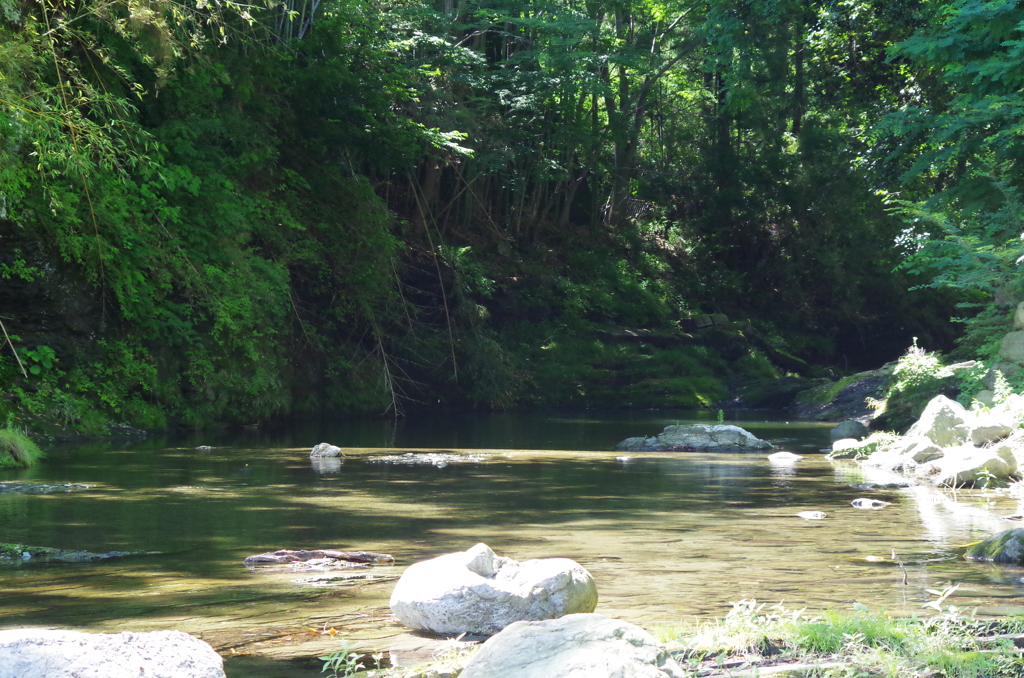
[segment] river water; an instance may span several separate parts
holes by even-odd
[[[998,517],[1021,512],[1010,493],[956,494],[876,485],[856,464],[830,464],[820,451],[827,446],[829,425],[766,420],[762,413],[727,419],[804,458],[792,465],[773,465],[764,453],[622,453],[611,448],[624,437],[655,434],[668,424],[713,420],[706,413],[662,412],[438,415],[388,422],[321,422],[276,432],[245,431],[116,445],[92,444],[52,450],[46,464],[23,471],[0,471],[0,483],[82,483],[89,489],[39,494],[0,492],[0,541],[97,552],[130,551],[138,555],[95,563],[57,564],[28,561],[16,567],[0,567],[0,627],[41,626],[97,631],[179,629],[204,638],[226,657],[229,676],[313,676],[320,672],[314,657],[338,646],[336,633],[368,651],[390,651],[399,664],[422,659],[437,645],[434,639],[407,632],[389,616],[387,602],[395,579],[413,562],[485,542],[499,554],[515,558],[566,557],[579,561],[595,576],[601,598],[597,611],[653,629],[724,615],[735,601],[753,599],[794,609],[848,608],[854,601],[898,615],[916,614],[934,596],[926,590],[961,584],[947,603],[977,608],[980,615],[1024,614],[1022,570],[968,563],[956,557],[955,547],[1017,524]],[[243,567],[245,556],[281,548],[333,548],[391,553],[398,563],[351,572],[352,578],[310,582],[328,573]],[[346,459],[336,466],[311,464],[307,452],[321,440],[346,448]],[[879,511],[856,509],[849,503],[860,496],[892,502]],[[825,520],[803,520],[795,514],[809,509],[827,512]]]

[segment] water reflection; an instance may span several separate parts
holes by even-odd
[[[314,457],[309,460],[314,472],[320,474],[329,474],[338,473],[341,471],[343,460],[339,457]]]

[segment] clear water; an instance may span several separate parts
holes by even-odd
[[[307,662],[337,643],[320,632],[334,628],[366,650],[422,651],[433,641],[407,632],[389,616],[387,602],[394,580],[408,563],[485,542],[497,552],[520,560],[557,556],[573,558],[589,569],[598,582],[601,612],[651,628],[724,615],[733,601],[752,598],[793,608],[845,607],[856,601],[897,614],[914,614],[932,597],[926,590],[957,581],[962,586],[949,601],[993,615],[1024,612],[1020,570],[966,563],[956,557],[955,546],[1016,525],[997,516],[1018,512],[1017,502],[1006,494],[964,496],[910,489],[868,490],[852,487],[870,480],[855,465],[831,465],[819,451],[828,444],[828,425],[766,421],[762,414],[728,419],[804,458],[792,466],[773,465],[763,453],[624,453],[611,450],[624,437],[654,434],[667,424],[714,420],[706,414],[645,412],[437,415],[392,422],[322,422],[287,431],[208,434],[186,440],[149,440],[127,445],[84,445],[51,451],[47,463],[27,471],[0,471],[0,482],[89,483],[92,490],[61,494],[0,494],[0,541],[98,552],[133,551],[145,553],[119,560],[76,564],[29,563],[0,569],[0,628],[35,625],[98,631],[178,629],[203,637],[229,658],[229,675],[316,675],[319,664]],[[280,548],[318,548],[382,551],[395,555],[397,565],[372,568],[373,577],[319,587],[294,581],[316,573],[247,570],[241,562],[247,555]],[[485,457],[439,465],[382,463],[381,455],[436,450]],[[307,451],[322,440],[350,449],[339,469],[313,468]],[[880,511],[855,510],[849,502],[862,495],[893,503]],[[826,511],[826,520],[809,521],[795,516],[806,509]],[[892,557],[893,550],[905,564],[908,582]]]

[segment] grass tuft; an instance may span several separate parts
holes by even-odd
[[[37,463],[45,456],[41,449],[31,440],[26,436],[12,429],[0,429],[0,468],[28,467]]]

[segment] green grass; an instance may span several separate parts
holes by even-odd
[[[45,456],[38,446],[26,436],[12,429],[0,429],[0,468],[14,468],[31,466],[37,463]]]
[[[805,610],[789,611],[778,605],[768,609],[754,601],[740,601],[724,620],[695,624],[692,628],[661,629],[660,639],[680,650],[681,663],[697,665],[738,655],[771,656],[775,663],[824,664],[813,673],[820,678],[855,676],[874,676],[892,678],[920,675],[933,675],[945,678],[998,678],[1024,675],[1024,661],[1015,650],[1011,640],[993,640],[992,635],[1024,632],[1024,618],[979,621],[955,606],[941,607],[943,597],[929,605],[935,613],[909,619],[893,618],[883,612],[871,613],[865,605],[855,604],[853,610],[830,610],[811,616]],[[839,667],[828,668],[827,663],[839,663]]]

